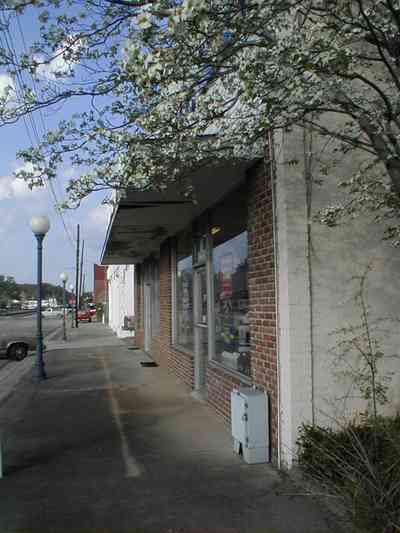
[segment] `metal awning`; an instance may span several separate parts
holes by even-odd
[[[158,254],[161,243],[167,238],[174,235],[185,228],[206,209],[213,206],[244,179],[247,168],[255,162],[232,162],[199,170],[192,175],[191,179],[195,194],[195,202],[184,197],[176,184],[171,184],[165,192],[127,190],[124,196],[115,208],[110,221],[105,242],[103,247],[101,261],[102,265],[139,263],[152,254]]]

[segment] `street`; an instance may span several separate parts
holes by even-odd
[[[0,337],[7,335],[7,337],[14,335],[21,335],[25,336],[32,335],[36,335],[36,315],[30,315],[26,316],[12,316],[0,317]],[[62,324],[62,320],[58,318],[43,318],[42,321],[43,335],[47,336],[58,327]]]
[[[28,316],[16,316],[0,317],[0,344],[3,339],[10,341],[17,338],[29,341],[30,349],[30,355],[34,355],[36,343],[36,315]],[[22,377],[31,369],[35,362],[35,358],[30,356],[26,357],[21,361],[6,359],[4,355],[0,359],[0,402],[13,392]],[[51,339],[57,338],[61,338],[62,332],[61,326],[63,322],[59,319],[48,319],[44,318],[42,322],[43,333],[45,344]]]
[[[4,338],[8,341],[18,338],[30,338],[35,339],[36,335],[36,315],[29,315],[27,316],[12,316],[0,317],[0,342]],[[58,318],[42,318],[42,325],[44,339],[62,325],[62,320]],[[0,368],[2,368],[6,365],[10,364],[12,361],[4,359],[0,359]]]

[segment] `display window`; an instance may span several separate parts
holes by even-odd
[[[229,368],[247,376],[251,376],[250,352],[248,273],[247,192],[246,185],[244,185],[229,195],[221,205],[216,207],[212,215],[211,233],[213,248],[214,305],[215,341],[214,360]]]
[[[176,317],[177,323],[176,330],[176,336],[177,344],[188,351],[193,352],[194,348],[194,328],[193,305],[193,263],[192,256],[193,240],[190,232],[186,232],[179,235],[177,240],[176,277]]]
[[[247,280],[248,276],[248,256],[247,251],[248,247],[247,230],[215,247],[213,251],[214,285],[215,306],[214,310],[215,322],[215,360],[226,366],[244,374],[250,376],[250,336],[248,314],[249,309],[248,288]]]
[[[176,344],[194,354],[195,345],[207,356],[227,368],[248,376],[251,376],[250,348],[248,278],[247,187],[244,183],[240,188],[229,194],[221,203],[198,219],[189,230],[177,236],[176,253]],[[195,327],[203,336],[195,342]],[[193,292],[196,288],[196,298]],[[209,300],[211,305],[209,310],[208,305]]]

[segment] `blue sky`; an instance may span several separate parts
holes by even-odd
[[[44,243],[44,280],[60,285],[59,276],[64,270],[69,276],[68,284],[74,280],[75,249],[73,240],[76,235],[76,224],[80,224],[82,237],[85,241],[85,262],[86,290],[93,289],[93,263],[99,262],[101,250],[107,228],[109,209],[100,204],[106,193],[95,193],[86,200],[79,209],[65,212],[64,218],[71,240],[67,235],[60,217],[54,207],[55,201],[49,186],[31,191],[24,182],[13,178],[13,172],[24,164],[16,159],[16,152],[31,145],[26,125],[22,122],[17,124],[0,128],[0,274],[13,275],[17,282],[34,282],[36,275],[36,243],[29,226],[29,219],[35,214],[46,214],[50,219],[51,227]],[[86,103],[76,101],[60,110],[46,112],[42,115],[47,129],[60,119],[65,118],[70,110],[80,111]],[[65,184],[73,175],[71,167],[64,167],[53,184],[53,188],[59,201],[65,197]],[[30,43],[36,32],[35,21],[31,16],[22,18],[22,29],[26,40]],[[42,131],[41,117],[35,115],[34,119],[38,129]],[[18,42],[19,34],[15,30],[13,34],[15,46],[19,46]],[[5,74],[0,71],[0,91],[1,89],[1,76]]]

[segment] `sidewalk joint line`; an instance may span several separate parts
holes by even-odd
[[[120,438],[121,450],[125,465],[126,477],[139,477],[141,473],[141,470],[136,460],[130,452],[129,446],[126,434],[124,430],[121,418],[121,410],[119,407],[118,402],[114,394],[109,368],[105,357],[101,357],[101,360],[105,374],[107,386],[105,390],[106,390],[111,406],[111,410]]]

